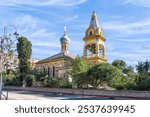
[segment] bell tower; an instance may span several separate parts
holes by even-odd
[[[104,33],[100,25],[99,26],[98,18],[95,12],[96,11],[94,11],[91,17],[91,20],[89,25],[85,33],[85,37],[83,39],[85,43],[84,48],[84,56],[83,56],[86,62],[89,63],[95,64],[105,62],[107,62],[106,58],[106,54],[104,42],[107,40],[104,37]]]

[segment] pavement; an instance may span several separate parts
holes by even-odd
[[[8,96],[8,100],[107,100],[110,98],[100,97],[89,96],[73,95],[68,95],[64,94],[52,93],[43,92],[27,91],[8,91]],[[7,94],[7,92],[3,91],[5,92],[2,93]]]

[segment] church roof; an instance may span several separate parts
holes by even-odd
[[[75,56],[71,55],[73,54],[65,53],[59,53],[57,54],[52,56],[37,62],[36,64],[41,64],[39,63],[47,62],[53,60],[55,60],[58,59],[56,60],[61,59],[70,59],[68,60],[73,59],[71,60],[75,59]]]
[[[91,26],[95,28],[101,27],[99,25],[99,24],[97,16],[95,11],[94,10],[91,18],[90,25],[88,26]]]

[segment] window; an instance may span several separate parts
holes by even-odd
[[[90,31],[89,35],[93,35],[92,31]]]
[[[53,66],[53,77],[55,77],[55,66]]]
[[[104,55],[103,54],[103,50],[104,49],[100,48],[100,56]]]
[[[50,76],[50,67],[48,67],[48,76]]]
[[[100,56],[104,56],[104,47],[105,46],[101,45],[100,45],[99,49],[100,47],[99,52]]]
[[[89,36],[94,34],[94,30],[92,29],[91,28],[88,32],[88,36]]]

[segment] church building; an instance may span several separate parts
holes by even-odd
[[[100,25],[99,26],[98,18],[95,12],[93,12],[90,23],[85,33],[85,37],[83,39],[84,43],[85,41],[84,48],[83,57],[87,63],[92,64],[96,64],[104,62],[107,62],[106,58],[106,54],[105,47],[104,43],[106,39],[104,37],[104,33]],[[61,78],[70,78],[70,76],[69,75],[71,70],[69,66],[70,62],[76,58],[75,56],[69,53],[69,49],[70,39],[67,35],[67,32],[65,27],[64,31],[64,35],[60,38],[61,49],[61,52],[57,54],[42,60],[36,63],[36,69],[39,71],[43,72],[43,71],[47,73],[49,76]]]

